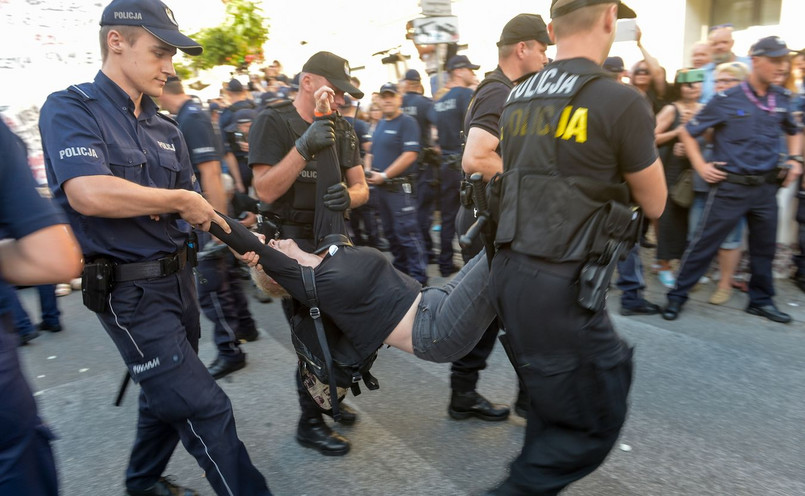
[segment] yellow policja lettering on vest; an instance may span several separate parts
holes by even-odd
[[[530,135],[546,136],[551,132],[553,119],[557,109],[552,106],[546,106],[534,107],[512,110],[501,129],[501,139],[505,136],[519,136],[524,137]],[[568,141],[572,139],[579,143],[584,143],[587,139],[588,109],[584,107],[573,108],[572,106],[566,106],[562,111],[554,132],[554,136]]]

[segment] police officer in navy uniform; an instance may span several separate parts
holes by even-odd
[[[681,261],[675,287],[667,293],[668,303],[662,317],[671,321],[677,318],[690,290],[705,272],[722,242],[740,219],[746,216],[749,235],[750,272],[748,313],[782,323],[790,322],[791,317],[777,308],[772,300],[774,293],[772,266],[775,252],[778,209],[776,194],[780,185],[785,186],[798,179],[802,171],[802,145],[801,132],[789,106],[790,92],[773,84],[774,78],[783,72],[790,51],[783,40],[773,36],[760,39],[751,47],[752,71],[745,82],[714,96],[698,114],[681,130],[680,138],[696,171],[711,186],[699,230],[693,237]],[[710,128],[714,128],[712,162],[706,162],[695,138]],[[788,156],[784,158],[780,167],[779,145],[781,132],[787,133]]]
[[[256,103],[250,98],[250,94],[238,79],[232,78],[223,89],[231,103],[221,112],[218,123],[221,134],[224,138],[224,158],[229,172],[235,181],[237,190],[248,194],[253,181],[252,172],[248,165],[248,150],[244,150],[237,141],[232,139],[231,134],[226,130],[236,122],[235,115],[238,111],[246,109],[256,109]]]
[[[97,313],[99,320],[119,350],[133,380],[141,386],[136,437],[126,473],[126,486],[128,495],[196,494],[161,477],[179,440],[196,459],[217,495],[270,495],[264,477],[257,471],[237,434],[231,403],[197,356],[200,327],[196,289],[192,269],[195,246],[191,234],[192,226],[207,231],[212,221],[228,227],[198,191],[187,147],[175,122],[159,113],[153,98],[159,97],[168,78],[175,75],[172,58],[178,48],[190,55],[199,55],[203,48],[180,32],[172,11],[160,0],[115,0],[103,10],[100,35],[103,64],[94,81],[51,94],[41,109],[40,126],[47,176],[55,199],[65,210],[81,244],[85,259],[83,291],[86,305]]]
[[[449,90],[434,103],[432,113],[437,132],[438,142],[441,153],[441,163],[439,167],[439,176],[438,201],[441,218],[440,241],[440,252],[438,258],[439,272],[445,278],[460,269],[453,260],[454,251],[453,244],[456,230],[456,217],[459,207],[459,190],[462,177],[461,168],[461,157],[463,145],[463,129],[465,117],[473,92],[471,86],[475,86],[477,80],[473,72],[481,67],[471,63],[465,55],[456,55],[448,61],[447,66],[450,76],[447,86]]]
[[[380,214],[384,232],[389,242],[394,266],[423,284],[427,283],[427,257],[423,236],[418,223],[414,190],[416,161],[420,152],[420,129],[415,119],[403,113],[401,107],[402,101],[397,84],[386,82],[379,90],[379,101],[383,114],[373,133],[371,155],[368,156],[373,173],[367,178],[367,182],[374,186],[380,200]]]
[[[0,120],[0,240],[0,286],[14,290],[9,284],[29,285],[54,283],[76,277],[81,272],[81,252],[63,213],[35,190],[35,183],[29,168],[24,144]],[[0,299],[0,395],[3,399],[3,405],[0,409],[0,494],[20,496],[56,496],[58,492],[58,479],[50,442],[53,437],[38,415],[35,401],[21,370],[16,348],[17,342],[10,308]]]
[[[609,252],[609,246],[626,247],[637,238],[638,216],[629,203],[633,199],[649,217],[659,217],[665,204],[666,189],[653,135],[653,115],[638,91],[616,82],[600,67],[613,44],[618,17],[636,17],[631,9],[614,0],[553,0],[549,32],[557,44],[556,61],[514,88],[501,115],[501,149],[504,168],[496,242],[499,248],[491,267],[490,292],[506,333],[501,340],[528,392],[529,404],[524,445],[506,480],[489,494],[499,495],[554,495],[573,482],[589,474],[601,464],[616,441],[626,414],[632,367],[631,348],[614,332],[604,302],[608,278],[587,279],[590,272],[604,275],[614,268],[618,251]],[[596,281],[592,293],[586,281]]]
[[[494,174],[503,172],[499,143],[499,121],[506,99],[515,83],[542,69],[547,62],[546,49],[553,43],[548,36],[546,25],[540,15],[522,13],[511,19],[504,27],[498,42],[498,66],[483,79],[474,92],[464,122],[465,145],[462,160],[462,168],[467,175],[479,172],[487,182]],[[486,420],[503,420],[509,417],[509,409],[503,405],[492,404],[476,391],[480,371],[484,369],[497,337],[500,325],[496,319],[489,327],[473,350],[451,365],[451,386],[452,392],[449,412],[451,416],[460,418],[470,415]],[[468,203],[461,206],[456,218],[457,233],[465,233],[475,220],[473,205]],[[523,417],[527,415],[528,400],[524,388],[520,384],[514,410]],[[462,249],[462,258],[466,264],[482,249],[482,241],[478,237],[472,245]]]
[[[335,91],[334,105],[343,105],[345,92],[360,100],[364,94],[350,82],[348,61],[324,50],[315,54],[304,64],[299,79],[299,93],[295,99],[278,101],[259,113],[249,133],[249,162],[254,174],[254,186],[259,199],[265,204],[261,208],[263,216],[278,227],[281,237],[293,239],[305,250],[315,251],[313,228],[317,171],[315,157],[316,153],[336,143],[345,181],[330,187],[324,205],[334,211],[342,211],[367,203],[369,192],[359,154],[358,140],[351,126],[343,119],[314,121],[315,101],[313,95],[316,90],[326,85]],[[296,380],[301,412],[296,438],[301,445],[315,449],[324,455],[339,456],[346,454],[350,448],[348,440],[330,428],[323,420],[321,410],[302,385],[298,370]],[[353,424],[358,416],[342,403],[340,423]],[[297,301],[287,298],[283,300],[283,309],[289,321],[296,313]]]
[[[415,168],[416,183],[415,187],[416,205],[418,222],[425,245],[429,263],[435,263],[437,259],[433,249],[433,241],[431,234],[432,217],[437,203],[439,178],[438,171],[439,163],[432,161],[437,157],[431,156],[426,160],[425,154],[427,149],[433,146],[432,134],[433,124],[431,120],[433,103],[432,99],[423,95],[424,90],[419,72],[414,69],[408,69],[405,74],[400,86],[405,89],[402,98],[402,112],[414,118],[419,126],[420,130],[420,144],[422,151],[419,156]]]
[[[244,367],[246,363],[246,355],[240,348],[240,337],[255,340],[258,334],[255,323],[248,308],[248,302],[234,270],[236,260],[225,245],[215,240],[207,233],[200,233],[198,242],[200,247],[197,283],[200,305],[204,314],[214,325],[213,334],[218,353],[217,357],[208,368],[212,376],[217,379]],[[221,145],[215,133],[209,116],[198,103],[185,93],[182,82],[177,78],[169,78],[159,99],[160,104],[174,115],[188,147],[190,161],[202,192],[208,202],[221,212],[228,212],[226,195],[221,176]]]

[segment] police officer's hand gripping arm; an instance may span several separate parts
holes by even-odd
[[[71,207],[81,214],[87,216],[114,218],[126,218],[145,215],[158,216],[167,213],[177,213],[190,224],[208,232],[211,221],[217,222],[227,233],[230,227],[215,211],[213,207],[199,194],[193,191],[181,189],[165,189],[141,186],[130,181],[112,175],[91,175],[72,178],[65,182],[63,187]]]

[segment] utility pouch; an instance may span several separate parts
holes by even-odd
[[[578,302],[581,307],[596,312],[600,311],[604,306],[609,285],[616,263],[613,261],[605,265],[602,265],[595,262],[589,262],[584,265],[581,270],[578,281]]]
[[[105,259],[96,259],[93,263],[85,264],[82,274],[82,296],[84,305],[93,312],[100,313],[105,312],[107,307],[108,298],[113,286],[114,265],[109,261]]]
[[[470,209],[474,208],[473,197],[473,188],[472,184],[468,181],[462,180],[460,184],[460,204],[464,207]]]

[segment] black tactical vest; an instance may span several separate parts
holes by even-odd
[[[270,211],[279,216],[281,222],[288,222],[296,224],[313,224],[316,199],[317,163],[314,156],[299,173],[291,188],[283,195],[271,204]],[[351,126],[340,114],[335,120],[336,139],[337,149],[342,169],[351,167],[355,165],[349,154],[358,149],[358,140]],[[281,100],[266,107],[279,113],[286,124],[293,142],[299,138],[308,128],[309,124],[301,118],[290,100]]]
[[[587,109],[573,107],[574,96],[588,83],[604,75],[603,71],[591,72],[582,69],[575,60],[550,65],[517,86],[510,94],[501,117],[501,146],[504,168],[496,242],[498,246],[509,244],[514,251],[556,262],[584,261],[588,258],[599,229],[596,224],[600,219],[595,215],[608,202],[613,200],[620,204],[627,204],[629,196],[625,183],[616,184],[606,183],[587,177],[562,175],[562,165],[557,163],[557,144],[560,139],[575,140],[585,139],[587,128]]]

